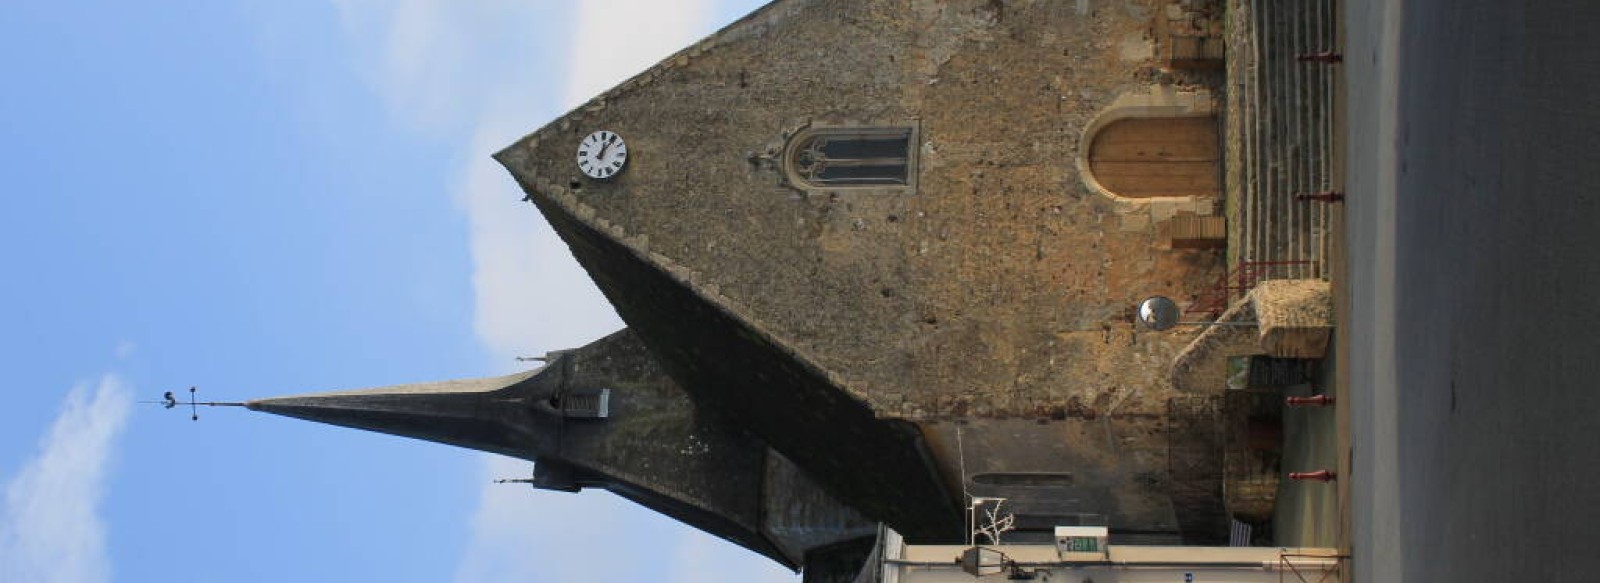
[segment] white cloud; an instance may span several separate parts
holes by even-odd
[[[485,0],[470,2],[450,2],[438,0],[332,0],[348,35],[357,42],[352,47],[360,60],[361,72],[379,87],[397,119],[412,126],[443,133],[473,123],[489,90],[501,89],[518,80],[531,85],[534,80],[511,75],[484,75],[498,68],[515,67],[515,58],[528,58],[537,36],[524,25],[550,9],[555,2],[519,2],[508,0]]]
[[[487,157],[508,142],[499,126],[484,124],[473,138],[463,184],[457,194],[469,218],[475,301],[474,326],[477,335],[499,363],[511,363],[511,356],[575,347],[622,328],[622,322],[570,254],[564,243],[528,203],[517,202],[523,197],[503,169]]]
[[[698,583],[720,581],[736,581],[744,583],[793,583],[798,579],[793,573],[766,558],[751,552],[733,553],[728,543],[706,535],[680,537],[673,558],[674,562],[662,578],[677,583]]]
[[[113,376],[105,376],[90,397],[85,386],[75,387],[67,396],[64,407],[40,443],[40,451],[6,484],[4,508],[0,516],[0,581],[95,582],[110,580],[110,567],[105,547],[105,527],[98,513],[116,439],[124,427],[132,401],[128,390]]]
[[[566,95],[568,107],[576,106],[684,48],[709,32],[711,5],[710,0],[584,0],[580,4],[575,30],[569,51],[569,72]]]
[[[485,456],[481,502],[472,519],[470,540],[456,576],[459,582],[534,581],[579,581],[591,579],[596,573],[616,570],[614,562],[628,563],[628,553],[640,550],[619,548],[618,541],[624,537],[628,523],[627,509],[611,499],[593,493],[573,494],[533,490],[525,485],[493,484],[492,479],[510,477],[527,477],[530,465],[526,462],[495,456]]]
[[[514,83],[489,94],[497,97],[485,107],[471,141],[469,163],[459,195],[471,224],[476,302],[475,330],[491,352],[502,362],[514,355],[574,347],[621,328],[623,324],[545,221],[524,203],[515,204],[522,196],[503,169],[489,159],[489,155],[554,117],[555,111],[530,124],[525,111],[543,89],[532,84],[518,85]],[[563,64],[547,63],[550,69],[566,68],[566,99],[558,107],[567,110],[671,55],[709,31],[710,0],[584,0],[578,3]]]
[[[589,581],[594,579],[656,581],[691,583],[734,581],[745,583],[794,583],[794,574],[766,558],[680,524],[608,493],[589,490],[576,494],[534,490],[519,484],[493,484],[493,479],[528,477],[531,465],[526,462],[498,456],[485,456],[480,505],[472,517],[470,541],[454,580],[461,582]]]

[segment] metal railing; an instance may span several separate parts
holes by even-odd
[[[1263,280],[1320,278],[1324,276],[1320,263],[1310,260],[1294,260],[1290,261],[1253,261],[1243,262],[1221,275],[1214,286],[1199,294],[1184,312],[1188,314],[1202,314],[1214,319],[1229,307],[1236,297],[1242,297]]]

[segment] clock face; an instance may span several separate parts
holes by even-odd
[[[591,133],[583,139],[578,148],[576,160],[581,171],[590,178],[603,179],[610,178],[621,172],[627,163],[628,153],[625,143],[621,136],[613,132],[602,130]]]

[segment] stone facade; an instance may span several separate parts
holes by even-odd
[[[916,420],[952,416],[1039,416],[1117,388],[1162,391],[1159,375],[1127,380],[1120,372],[1146,358],[1168,360],[1174,348],[1168,339],[1105,350],[1107,335],[1127,335],[1127,308],[1151,292],[1181,297],[1209,284],[1220,264],[1213,253],[1171,251],[1156,226],[1182,208],[1176,202],[1132,204],[1092,192],[1076,166],[1083,135],[1099,115],[1127,96],[1194,94],[1203,87],[1156,84],[1171,77],[1157,68],[1150,29],[1155,8],[1134,1],[1083,12],[1068,2],[811,1],[776,2],[513,145],[497,156],[531,194],[608,233],[662,269],[689,274],[695,289],[838,379],[841,387],[882,415]],[[786,137],[814,125],[908,125],[918,128],[916,188],[896,192],[792,189],[780,167]],[[611,181],[588,180],[571,161],[580,137],[601,127],[624,135],[633,156],[626,171]]]
[[[1215,198],[1190,196],[1124,198],[1098,185],[1086,161],[1098,130],[1124,117],[1211,117],[1215,73],[1164,70],[1151,29],[1163,3],[885,0],[779,0],[598,97],[497,154],[634,330],[696,402],[743,423],[840,499],[918,541],[961,538],[960,493],[986,489],[1015,497],[1022,512],[1059,523],[1071,515],[1139,532],[1204,533],[1216,530],[1215,520],[1185,520],[1183,503],[1174,504],[1168,454],[1174,441],[1205,443],[1204,437],[1176,433],[1167,417],[1175,391],[1167,367],[1196,333],[1184,330],[1157,334],[1134,329],[1131,307],[1149,294],[1190,298],[1214,283],[1225,266],[1217,250],[1173,249],[1170,221],[1217,214]],[[790,139],[819,128],[906,128],[912,137],[909,184],[810,188],[795,179]],[[629,166],[607,181],[586,178],[572,161],[580,139],[595,130],[615,131],[628,141]],[[1169,153],[1157,144],[1133,154],[1158,165]]]

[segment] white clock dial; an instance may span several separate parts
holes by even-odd
[[[614,132],[602,130],[591,133],[583,139],[578,148],[576,159],[579,169],[587,176],[598,179],[605,179],[613,177],[622,171],[626,165],[628,157],[627,147],[622,137]]]

